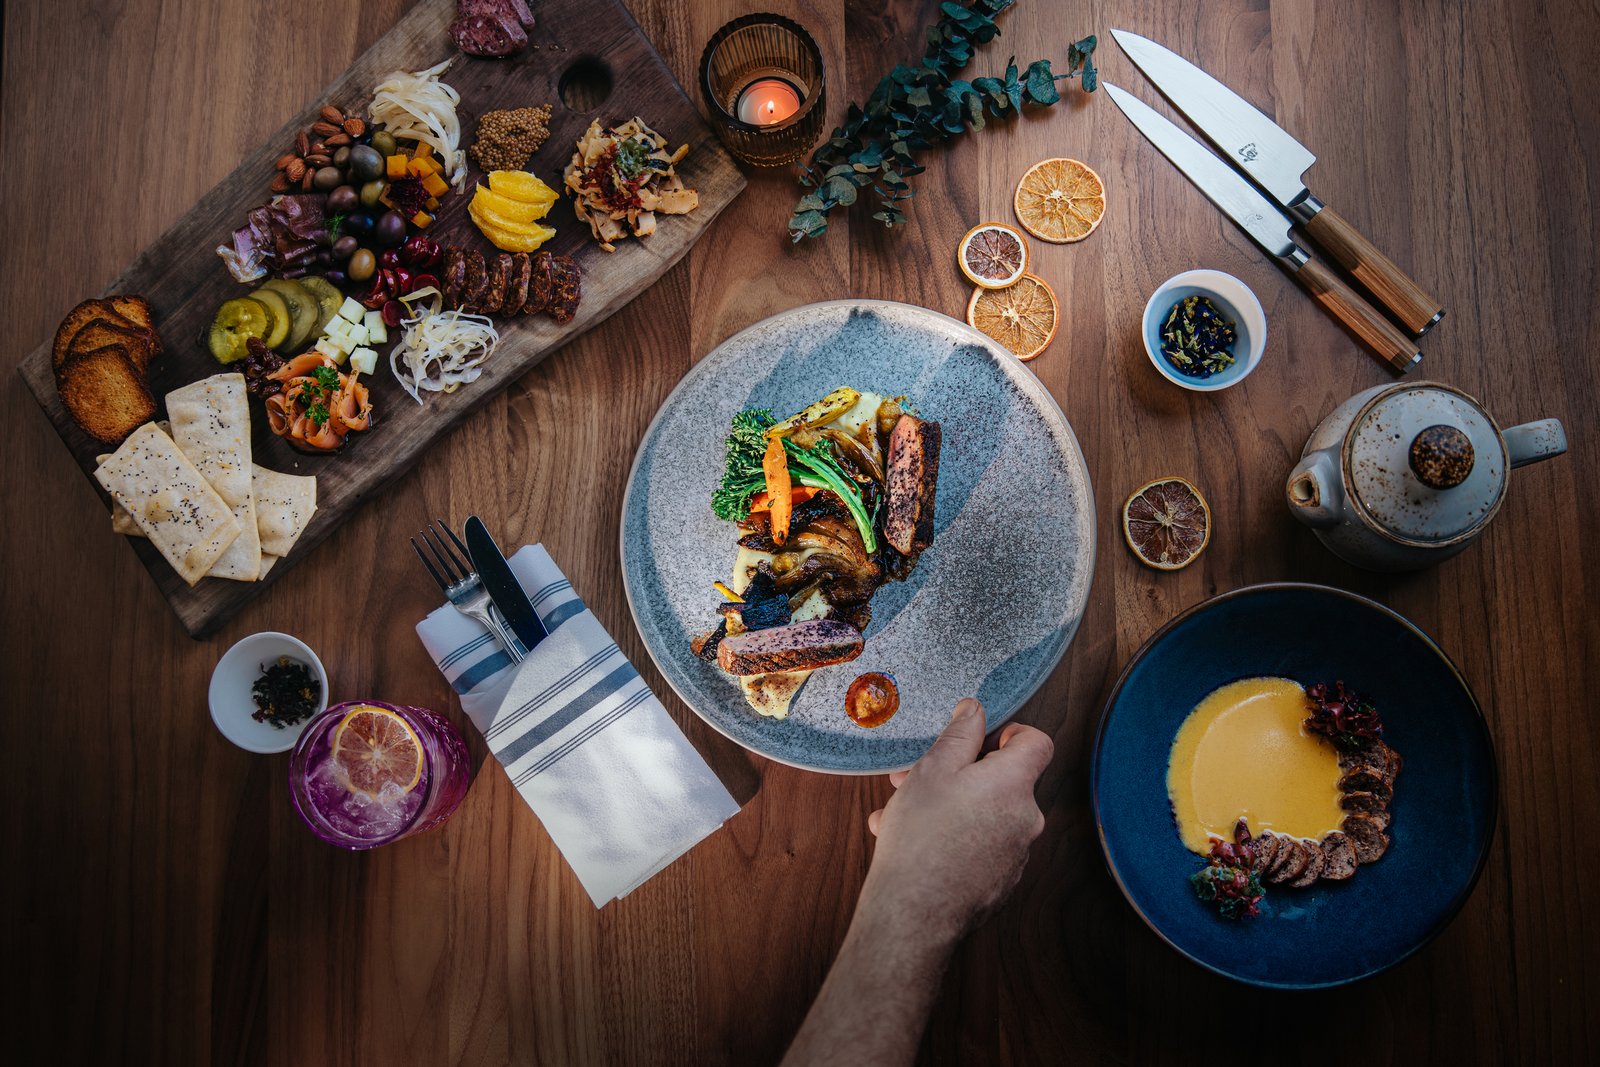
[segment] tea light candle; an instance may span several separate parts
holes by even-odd
[[[792,85],[781,79],[769,78],[755,81],[740,92],[735,107],[735,112],[740,121],[757,126],[771,125],[781,122],[795,114],[799,110],[801,103],[800,95]]]

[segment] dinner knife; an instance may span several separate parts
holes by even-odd
[[[1111,33],[1125,53],[1183,115],[1187,116],[1233,165],[1243,170],[1303,228],[1308,238],[1346,270],[1415,336],[1421,336],[1442,318],[1444,308],[1348,222],[1309,191],[1302,176],[1316,161],[1316,156],[1263,113],[1200,68],[1161,45],[1137,34],[1115,29]]]
[[[1409,370],[1423,358],[1416,344],[1329,269],[1311,258],[1290,236],[1291,221],[1247,181],[1203,145],[1123,89],[1102,80],[1102,85],[1131,122],[1217,206],[1284,267],[1316,302],[1348,328],[1370,350],[1401,374]]]
[[[466,544],[473,566],[495,606],[525,650],[531,650],[547,636],[547,631],[506,560],[482,521],[476,516],[470,516],[465,525]]]

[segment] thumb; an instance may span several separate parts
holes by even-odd
[[[981,703],[973,698],[966,698],[957,704],[950,722],[918,764],[942,771],[952,771],[975,762],[981,749],[986,730],[986,717]]]

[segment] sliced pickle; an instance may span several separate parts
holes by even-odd
[[[287,338],[292,322],[288,306],[281,295],[271,289],[259,289],[250,294],[249,298],[255,300],[264,306],[272,317],[272,324],[263,339],[268,348],[279,349]]]
[[[320,276],[308,276],[298,280],[300,285],[313,295],[318,304],[319,314],[313,336],[320,336],[342,304],[344,297],[340,290],[325,278]]]
[[[291,323],[288,337],[284,342],[284,351],[295,354],[313,339],[320,311],[316,297],[297,281],[286,279],[273,279],[264,283],[262,288],[279,294],[288,307]]]
[[[208,346],[211,353],[220,363],[230,364],[244,358],[247,353],[247,341],[251,338],[264,338],[271,321],[271,312],[259,301],[246,297],[227,300],[218,308],[208,333]]]

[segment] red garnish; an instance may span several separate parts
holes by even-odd
[[[636,179],[631,181],[623,177],[618,169],[618,144],[613,144],[604,150],[592,168],[599,190],[600,198],[613,212],[643,207],[637,190],[647,175],[642,174]]]
[[[423,209],[430,195],[419,180],[413,176],[389,181],[387,193],[388,199],[395,209],[408,219]]]
[[[1321,683],[1309,686],[1307,694],[1312,703],[1312,709],[1304,724],[1307,730],[1330,738],[1337,746],[1348,751],[1361,748],[1382,739],[1383,729],[1381,719],[1372,703],[1349,689],[1341,679],[1331,686]]]
[[[1240,919],[1259,915],[1258,902],[1266,895],[1255,869],[1257,853],[1246,822],[1241,819],[1235,827],[1235,841],[1213,840],[1206,867],[1190,876],[1190,882],[1200,900],[1216,905],[1220,914],[1225,918]]]

